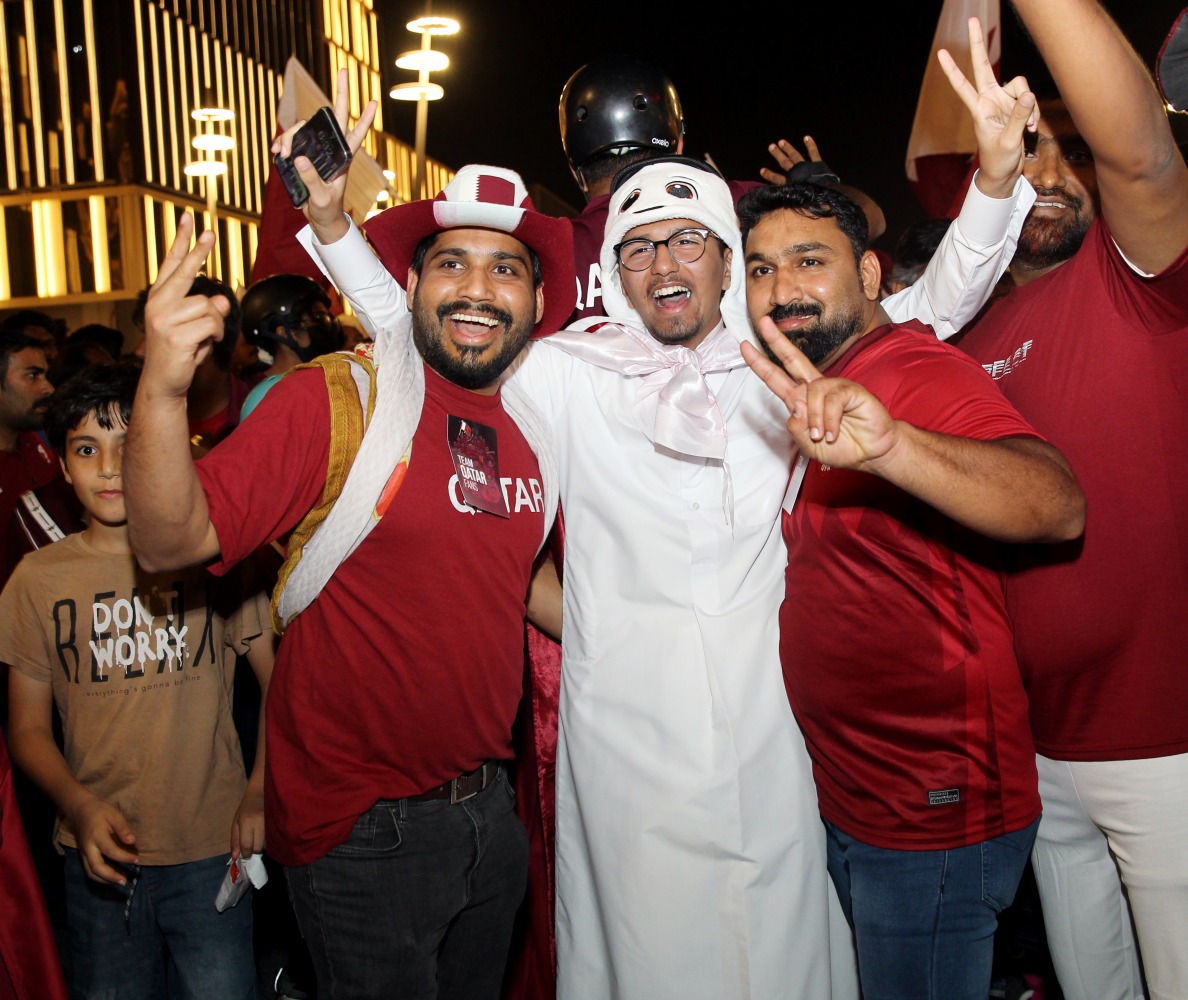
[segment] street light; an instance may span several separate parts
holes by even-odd
[[[428,14],[410,21],[406,26],[409,31],[421,35],[421,49],[403,52],[395,61],[398,68],[417,71],[418,81],[399,84],[392,88],[389,95],[393,99],[417,102],[416,128],[412,193],[413,201],[427,196],[423,189],[428,107],[428,101],[441,99],[444,95],[443,87],[429,81],[429,72],[438,72],[448,67],[449,59],[445,54],[432,49],[432,36],[454,34],[460,30],[460,23],[452,18]]]
[[[199,159],[186,163],[183,169],[186,176],[202,178],[206,200],[206,209],[210,230],[217,230],[217,179],[228,172],[227,164],[215,156],[233,150],[236,144],[233,136],[216,131],[218,124],[234,122],[235,115],[232,110],[218,106],[212,93],[208,90],[203,94],[199,106],[191,110],[191,118],[199,124],[199,129],[192,139],[191,144],[200,155]]]

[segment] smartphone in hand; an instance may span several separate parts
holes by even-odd
[[[289,158],[274,154],[273,162],[294,205],[298,208],[309,199],[309,190],[298,174],[292,160],[301,154],[308,157],[322,179],[328,181],[338,176],[348,168],[352,155],[346,139],[330,107],[322,107],[294,134]]]

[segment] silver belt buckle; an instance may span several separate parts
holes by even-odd
[[[457,804],[473,797],[486,786],[486,762],[481,767],[471,774],[457,778],[452,779],[450,790],[450,805]],[[460,791],[460,786],[472,786],[473,782],[473,790],[464,792]]]

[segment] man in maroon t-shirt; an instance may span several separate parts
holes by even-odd
[[[38,432],[52,386],[46,379],[48,360],[40,340],[16,331],[0,330],[0,532],[0,587],[23,555],[81,528],[79,506],[71,488],[63,481],[60,463]]]
[[[408,304],[375,344],[376,381],[365,434],[335,501],[288,578],[278,612],[288,625],[268,698],[267,836],[269,852],[284,864],[294,907],[317,972],[319,992],[356,998],[426,995],[457,999],[497,997],[515,914],[524,890],[528,848],[501,762],[511,757],[511,730],[522,690],[523,622],[533,563],[556,508],[556,474],[540,414],[498,379],[533,334],[556,330],[569,310],[573,273],[569,225],[536,213],[518,174],[497,168],[465,167],[437,199],[397,207],[369,222],[368,235],[393,272],[406,275]],[[218,572],[295,525],[324,500],[330,474],[346,474],[341,440],[332,439],[330,407],[360,411],[354,382],[334,386],[318,370],[297,370],[277,385],[237,431],[195,466],[186,439],[185,394],[194,370],[222,331],[223,302],[184,294],[212,244],[208,233],[189,251],[192,224],[186,217],[148,299],[144,372],[128,433],[124,467],[130,530],[139,560],[158,569],[212,559]],[[316,240],[330,244],[360,235],[340,209],[345,174],[326,184],[301,156],[295,163],[312,194],[306,210]],[[375,112],[372,104],[347,139],[357,149]],[[339,80],[337,115],[346,126],[346,75]]]
[[[787,590],[780,614],[781,657],[790,700],[809,749],[827,836],[830,872],[856,938],[860,979],[865,996],[983,1000],[989,987],[997,911],[1012,899],[1029,852],[1040,812],[1023,688],[1007,619],[1001,574],[983,555],[987,542],[1055,542],[1077,537],[1084,523],[1084,499],[1063,457],[1037,436],[976,366],[917,322],[896,328],[879,304],[880,267],[868,248],[862,211],[845,196],[814,185],[794,184],[757,190],[740,200],[748,313],[787,374],[744,341],[745,359],[789,407],[788,426],[801,452],[785,505],[784,536],[788,546]]]
[[[1051,550],[1024,553],[1008,582],[1008,603],[1028,692],[1044,813],[1033,858],[1055,970],[1068,1000],[1188,997],[1188,712],[1188,672],[1184,668],[1188,637],[1188,420],[1188,170],[1172,136],[1165,109],[1142,61],[1095,0],[1017,0],[1016,5],[1064,100],[1044,105],[1038,140],[1024,168],[1039,197],[1025,224],[1011,271],[1015,287],[962,342],[1036,429],[1067,455],[1087,496],[1089,513],[1083,540]]]

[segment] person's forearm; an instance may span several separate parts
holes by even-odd
[[[868,469],[970,529],[1002,542],[1056,542],[1076,538],[1084,530],[1085,498],[1063,456],[1051,446],[1034,439],[1017,438],[983,441],[938,434],[899,421],[896,445]]]
[[[94,795],[73,776],[54,739],[51,732],[42,729],[11,726],[8,741],[11,758],[17,766],[55,805],[65,816],[75,812],[81,803]]]
[[[158,392],[143,378],[136,396],[126,438],[122,471],[130,542],[140,564],[149,571],[163,571],[203,562],[218,554],[217,537],[210,522],[206,499],[191,455],[185,399]]]
[[[530,585],[527,603],[527,618],[533,625],[553,638],[560,641],[562,634],[563,612],[563,590],[552,558],[546,556],[534,575]]]
[[[1165,109],[1147,69],[1115,23],[1095,0],[1013,0],[1013,4],[1037,47],[1081,133],[1092,150],[1099,171],[1104,161],[1126,169],[1143,169],[1142,165],[1154,152],[1162,162],[1165,154],[1152,149],[1152,139],[1157,135],[1170,137]]]
[[[270,627],[266,625],[267,631],[251,640],[247,655],[248,662],[252,668],[260,690],[260,706],[258,720],[258,730],[255,756],[249,777],[249,786],[257,787],[262,791],[264,782],[266,751],[266,702],[275,661],[276,637]]]

